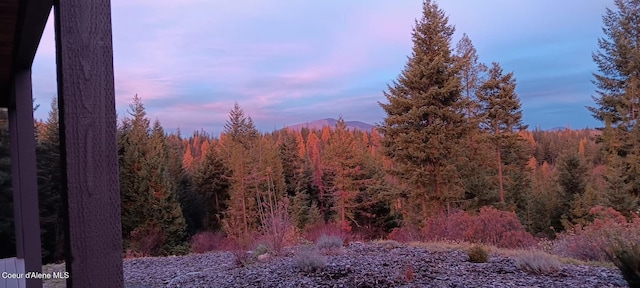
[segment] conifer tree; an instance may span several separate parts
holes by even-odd
[[[457,166],[463,180],[465,191],[464,199],[462,207],[469,210],[476,210],[483,206],[494,204],[497,193],[491,193],[494,189],[494,184],[492,180],[495,173],[489,158],[490,154],[490,148],[487,142],[488,138],[481,134],[479,128],[479,122],[480,104],[475,94],[481,83],[487,70],[486,65],[480,62],[474,46],[467,34],[463,34],[456,46],[456,53],[457,65],[459,69],[458,76],[461,81],[464,112],[469,123],[470,130],[466,140],[468,148],[463,150],[462,162],[457,164]]]
[[[204,226],[210,230],[215,231],[221,228],[220,224],[223,214],[227,207],[227,203],[229,195],[229,182],[230,172],[218,150],[215,145],[209,145],[204,157],[198,166],[193,176],[193,188],[205,205]]]
[[[292,197],[302,190],[304,185],[303,180],[303,160],[299,153],[299,138],[290,131],[284,130],[280,133],[279,155],[282,165],[287,194],[287,195]]]
[[[63,259],[64,228],[62,202],[60,197],[62,189],[61,166],[57,98],[53,97],[51,104],[51,109],[45,122],[38,125],[37,134],[37,144],[36,148],[38,172],[38,188],[40,212],[42,230],[43,258],[43,263],[48,263],[61,260]]]
[[[223,223],[225,231],[233,237],[242,238],[258,226],[258,212],[256,208],[256,193],[255,189],[257,181],[260,176],[257,172],[256,166],[258,161],[257,146],[259,134],[250,117],[245,116],[244,112],[237,102],[235,103],[224,126],[223,134],[224,136],[221,140],[227,165],[231,172],[229,194],[228,208],[225,214],[225,219]]]
[[[172,254],[184,244],[186,233],[186,224],[176,191],[176,186],[169,174],[168,156],[169,152],[166,142],[166,135],[159,121],[155,119],[148,144],[149,153],[146,160],[149,173],[149,177],[150,191],[152,196],[150,202],[152,210],[148,216],[147,221],[157,222],[161,230],[164,234],[165,241],[159,249],[160,255],[167,255]]]
[[[307,146],[306,150],[308,154],[309,164],[311,167],[313,185],[317,191],[313,198],[313,200],[317,201],[318,207],[325,220],[327,220],[328,208],[325,183],[326,176],[324,174],[324,166],[321,155],[321,143],[319,138],[316,133],[317,131],[314,130],[309,132],[307,140]]]
[[[587,167],[586,165],[578,154],[574,152],[565,152],[560,158],[558,162],[558,183],[561,189],[561,193],[560,197],[561,203],[560,209],[557,212],[565,228],[570,227],[569,222],[573,222],[573,217],[574,203],[585,194],[587,186]]]
[[[0,107],[0,258],[16,257],[14,229],[13,204],[13,196],[11,186],[11,173],[9,139],[8,115],[6,109]]]
[[[165,133],[157,120],[152,129],[141,100],[136,94],[130,107],[130,117],[125,118],[122,122],[118,132],[120,163],[120,180],[121,188],[123,238],[126,242],[125,249],[131,244],[134,237],[147,238],[153,237],[160,239],[150,253],[155,254],[162,254],[177,253],[185,238],[186,225],[174,186],[169,173],[168,156],[169,152],[165,140]]]
[[[187,232],[188,238],[203,229],[203,222],[205,215],[205,205],[193,190],[192,175],[183,168],[184,143],[179,129],[173,133],[169,134],[166,140],[169,153],[168,155],[169,173],[171,178],[176,186],[176,191],[183,213],[187,227]]]
[[[346,229],[353,218],[354,202],[359,193],[360,188],[362,187],[363,175],[362,165],[360,157],[361,151],[356,150],[356,141],[353,134],[347,130],[345,121],[340,117],[336,125],[332,136],[327,139],[325,154],[325,173],[330,179],[330,183],[329,187],[334,209],[334,213],[337,217],[338,222]]]
[[[592,97],[596,105],[588,108],[595,118],[605,123],[603,134],[601,139],[606,156],[606,163],[609,168],[606,179],[609,187],[607,192],[612,195],[612,199],[628,199],[633,201],[620,201],[629,203],[638,201],[640,194],[640,149],[637,144],[640,139],[640,124],[637,117],[640,112],[640,58],[640,18],[636,15],[640,14],[640,0],[615,0],[615,9],[607,8],[602,18],[604,26],[603,30],[605,37],[598,39],[599,51],[593,54],[593,60],[597,64],[599,73],[594,73],[597,96]]]
[[[384,136],[382,140],[385,155],[395,162],[395,168],[391,173],[414,186],[410,201],[420,203],[423,220],[428,214],[427,204],[432,201],[444,204],[460,198],[462,189],[458,173],[454,165],[460,154],[459,140],[466,134],[468,129],[461,105],[461,86],[457,74],[455,59],[451,54],[450,42],[455,28],[448,24],[448,18],[434,1],[426,0],[423,5],[423,17],[416,21],[412,34],[413,44],[413,51],[403,71],[384,93],[389,103],[379,103],[387,115],[382,124],[378,129]]]
[[[225,123],[223,132],[233,142],[241,144],[243,148],[248,149],[255,143],[253,143],[257,138],[259,133],[255,127],[251,117],[246,117],[240,105],[236,102],[233,108],[229,113],[229,120]]]
[[[488,69],[486,65],[480,62],[479,62],[474,45],[466,33],[465,33],[456,45],[456,54],[458,61],[459,69],[459,76],[461,80],[462,89],[462,93],[466,102],[466,116],[471,119],[476,117],[480,107],[479,107],[477,99],[475,99],[475,91],[481,83],[483,74]]]
[[[528,127],[522,123],[522,112],[520,102],[515,90],[516,83],[512,72],[504,75],[502,69],[498,63],[494,62],[489,71],[489,78],[477,89],[476,94],[481,106],[480,117],[481,121],[480,126],[482,130],[487,132],[491,135],[490,140],[494,145],[496,153],[496,163],[498,172],[499,194],[501,203],[505,202],[503,169],[504,163],[502,157],[503,150],[515,144],[520,140],[519,135],[515,133]]]

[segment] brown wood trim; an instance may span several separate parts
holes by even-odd
[[[13,50],[11,62],[11,67],[9,75],[9,85],[13,80],[16,72],[31,68],[33,61],[49,15],[53,4],[53,0],[20,0],[17,15],[17,20],[15,24],[15,34],[12,42],[13,46],[11,47]],[[0,90],[0,107],[11,107],[15,105],[14,95],[10,93],[8,99],[3,97],[8,91],[4,91]],[[10,85],[6,87],[0,78],[0,89],[11,89]]]
[[[66,267],[71,276],[67,280],[67,287],[123,287],[123,273],[120,202],[116,128],[115,94],[114,89],[112,34],[110,0],[60,0],[54,4],[60,126],[61,152],[63,172],[63,200],[65,204],[66,238]]]

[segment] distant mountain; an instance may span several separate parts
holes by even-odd
[[[547,131],[556,132],[560,131],[571,130],[570,128],[566,127],[556,127],[548,129],[547,130]]]
[[[303,128],[314,129],[320,129],[325,126],[329,126],[333,128],[337,122],[337,120],[332,118],[327,118],[325,119],[317,120],[309,122],[292,125],[285,127],[288,129],[298,131]],[[345,121],[346,125],[347,125],[347,129],[352,130],[356,129],[363,131],[371,131],[374,127],[373,125],[369,124],[359,121]]]

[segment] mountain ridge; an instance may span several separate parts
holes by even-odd
[[[291,130],[298,131],[303,128],[314,129],[318,130],[325,126],[330,126],[328,127],[334,128],[338,120],[331,118],[325,118],[323,119],[315,120],[308,122],[295,124],[286,126],[285,128]],[[348,130],[355,130],[353,129],[364,131],[371,131],[376,126],[360,121],[352,120],[354,121],[345,121]]]

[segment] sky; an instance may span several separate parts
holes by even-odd
[[[167,1],[145,0],[112,0],[112,15],[116,108],[120,118],[124,117],[135,93],[140,96],[151,120],[158,119],[167,131],[179,128],[184,135],[200,129],[215,135],[220,133],[234,102],[238,103],[261,131],[269,132],[290,125],[321,119],[342,117],[346,120],[356,120],[372,124],[380,123],[386,115],[377,103],[386,101],[382,91],[399,76],[412,50],[411,32],[416,20],[422,16],[422,0],[373,0],[321,1],[267,0],[183,0]],[[566,1],[546,0],[441,0],[437,3],[446,13],[456,29],[452,48],[465,32],[472,40],[482,63],[500,62],[505,72],[513,72],[517,82],[516,90],[522,102],[524,122],[532,128],[549,129],[559,127],[584,128],[601,126],[584,107],[592,105],[595,86],[590,82],[597,69],[590,56],[597,50],[597,39],[603,36],[601,16],[607,7],[613,8],[613,0]],[[33,95],[40,107],[34,117],[46,120],[52,97],[56,97],[55,47],[53,19],[50,15],[33,66]]]

